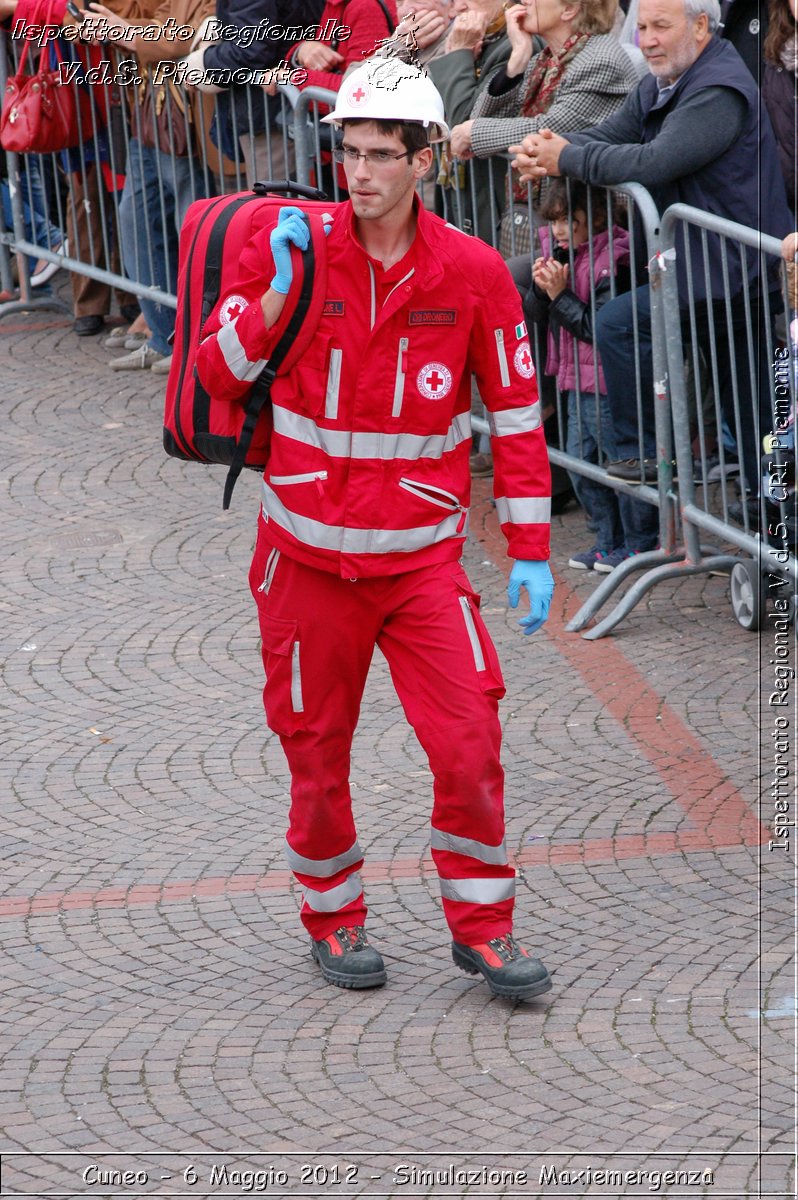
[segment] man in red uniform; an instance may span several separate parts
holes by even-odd
[[[508,591],[513,608],[525,586],[531,610],[519,623],[531,634],[547,617],[553,586],[548,566],[549,472],[530,351],[516,289],[498,253],[420,208],[415,189],[432,162],[429,140],[447,136],[440,96],[425,75],[401,62],[370,61],[347,78],[329,120],[343,127],[337,155],[346,172],[350,201],[331,208],[325,312],[310,350],[272,389],[274,429],[250,582],[259,612],[266,677],[264,696],[268,725],[279,735],[293,775],[286,857],[304,892],[301,919],[310,936],[312,953],[329,983],[352,988],[379,986],[387,980],[383,960],[364,935],[366,910],[359,873],[363,860],[353,821],[348,779],[351,743],[374,646],[381,648],[408,719],[427,753],[434,778],[431,846],[457,966],[486,978],[493,994],[524,1000],[550,989],[550,975],[511,937],[515,877],[505,847],[498,701],[505,692],[497,657],[460,559],[468,523],[471,372],[492,419],[497,512],[514,562]],[[232,400],[244,395],[268,358],[291,278],[290,243],[305,248],[309,234],[299,209],[286,209],[271,237],[272,258],[241,313],[203,343],[198,358],[199,377]]]

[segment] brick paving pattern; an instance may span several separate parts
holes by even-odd
[[[694,1175],[660,1183],[658,1195],[794,1196],[793,856],[767,851],[769,808],[757,815],[758,776],[768,765],[768,638],[743,632],[731,616],[726,578],[700,576],[660,584],[611,637],[591,644],[563,627],[597,579],[564,566],[590,539],[575,508],[555,519],[553,565],[560,581],[549,626],[525,640],[505,604],[503,548],[486,482],[478,481],[466,561],[503,660],[509,694],[503,704],[509,845],[520,870],[517,933],[552,969],[554,991],[527,1005],[508,1006],[453,966],[428,847],[430,776],[380,660],[371,672],[351,769],[373,936],[390,969],[386,988],[357,994],[325,986],[310,958],[282,851],[288,779],[279,745],[263,724],[256,619],[245,581],[255,530],[258,478],[241,479],[229,514],[221,511],[222,470],[167,460],[160,447],[163,380],[142,372],[112,374],[100,340],[74,338],[69,320],[39,312],[0,321],[3,434],[3,720],[0,774],[3,808],[1,1133],[4,1195],[381,1195],[652,1195],[652,1183],[623,1173],[680,1171]],[[100,1170],[146,1170],[147,1182],[104,1186]],[[527,1171],[513,1178],[445,1176],[464,1168]],[[610,1184],[585,1172],[616,1171]]]

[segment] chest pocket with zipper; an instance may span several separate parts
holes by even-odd
[[[332,334],[319,333],[314,338],[312,344],[291,370],[292,390],[291,408],[302,414],[313,418],[327,417],[337,420],[341,385],[342,350],[334,345]],[[276,399],[280,403],[278,391]]]
[[[392,370],[385,373],[389,381],[386,400],[391,419],[402,421],[402,426],[409,432],[446,434],[452,422],[462,375],[467,369],[462,348],[455,349],[446,335],[448,331],[430,328],[419,330],[398,337],[391,346],[389,360]],[[435,376],[448,385],[440,395],[424,395],[420,382],[424,377],[437,372]],[[442,366],[446,369],[442,374],[436,369]]]

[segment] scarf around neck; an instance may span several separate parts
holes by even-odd
[[[574,33],[565,42],[559,51],[554,51],[547,46],[536,56],[523,98],[519,115],[525,117],[533,117],[545,114],[553,103],[568,66],[585,47],[593,35],[585,33]],[[526,202],[527,192],[526,185],[516,181],[514,187],[514,198],[522,202]],[[539,191],[539,184],[535,184],[533,190]]]

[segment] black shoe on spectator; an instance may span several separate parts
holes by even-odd
[[[133,323],[140,314],[140,308],[138,304],[124,304],[120,308],[120,312],[123,318],[129,323]]]
[[[658,469],[656,459],[643,459],[641,471],[641,460],[633,458],[631,459],[613,461],[607,464],[607,474],[614,478],[620,479],[630,484],[656,483],[658,479]]]
[[[105,326],[105,321],[103,316],[99,315],[88,315],[74,319],[73,329],[77,336],[92,336],[98,334],[104,330]]]

